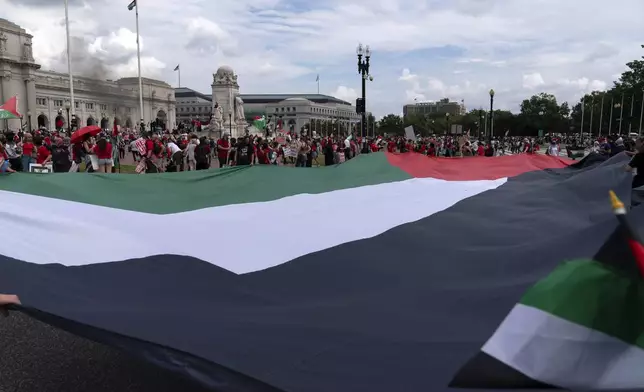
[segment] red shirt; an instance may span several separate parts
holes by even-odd
[[[222,139],[218,139],[217,144],[218,148],[217,155],[219,159],[226,159],[228,155],[228,151],[226,150],[220,150],[219,147],[223,148],[225,149],[230,147],[230,143],[228,140]]]
[[[484,156],[485,150],[483,146],[484,145],[479,145],[477,149],[477,155],[480,156]]]
[[[108,142],[107,142],[105,146],[105,149],[101,150],[97,144],[94,148],[94,152],[96,153],[98,159],[111,159],[112,157],[112,144]]]
[[[30,156],[32,155],[35,147],[33,143],[29,142],[25,143],[24,142],[22,149],[23,147],[23,155]]]
[[[387,147],[388,152],[392,153],[394,152],[396,147],[396,143],[392,141],[389,141]]]
[[[40,146],[37,151],[37,154],[36,163],[40,164],[44,163],[46,159],[50,156],[50,151],[44,146]]]
[[[146,154],[153,151],[154,149],[154,141],[150,139],[147,139],[145,142],[146,150]]]
[[[257,158],[259,163],[262,164],[267,164],[271,163],[269,161],[268,155],[270,152],[271,151],[267,149],[265,150],[260,148],[260,149],[257,150]]]
[[[371,146],[372,153],[373,152],[378,152],[378,145],[377,147],[376,143],[372,143]]]
[[[435,148],[430,146],[427,150],[427,155],[432,157],[436,156],[436,150]]]

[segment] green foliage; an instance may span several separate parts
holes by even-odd
[[[494,136],[501,136],[509,130],[511,135],[537,135],[539,131],[563,133],[581,131],[583,122],[583,132],[591,132],[596,135],[601,127],[602,134],[615,133],[622,127],[622,133],[638,132],[642,115],[641,110],[644,97],[644,60],[635,60],[626,64],[627,69],[608,91],[595,91],[582,97],[580,101],[571,106],[568,102],[559,103],[554,95],[542,92],[522,101],[519,114],[498,110],[494,110]],[[391,114],[384,117],[379,123],[379,128],[389,134],[404,134],[404,126],[413,125],[416,132],[423,135],[434,134],[444,134],[448,130],[447,118],[441,112],[429,115],[412,115],[404,118]],[[449,124],[461,124],[465,132],[469,129],[471,136],[479,136],[489,125],[489,111],[482,109],[475,109],[461,116],[449,116]],[[584,114],[582,123],[582,104]]]

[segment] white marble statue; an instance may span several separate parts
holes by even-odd
[[[219,131],[222,130],[223,126],[223,111],[221,107],[218,103],[215,103],[213,110],[213,112],[211,122],[211,130],[215,131]]]
[[[243,105],[244,103],[242,99],[238,96],[236,97],[235,98],[235,120],[238,122],[245,122],[245,118]]]

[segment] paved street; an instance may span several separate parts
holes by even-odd
[[[177,392],[205,392],[205,390],[175,375],[133,358],[117,350],[75,336],[41,323],[14,311],[9,318],[0,317],[0,392]]]

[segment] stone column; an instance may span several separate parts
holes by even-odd
[[[10,97],[10,92],[11,94],[10,88],[11,72],[7,70],[0,74],[0,105],[7,101]],[[2,123],[2,130],[8,130],[10,126],[9,120],[3,120]]]
[[[32,118],[26,117],[27,124],[31,124],[31,128],[30,131],[37,127],[37,105],[36,98],[35,77],[30,76],[25,79],[26,102],[27,112],[22,114],[25,116],[30,112]]]

